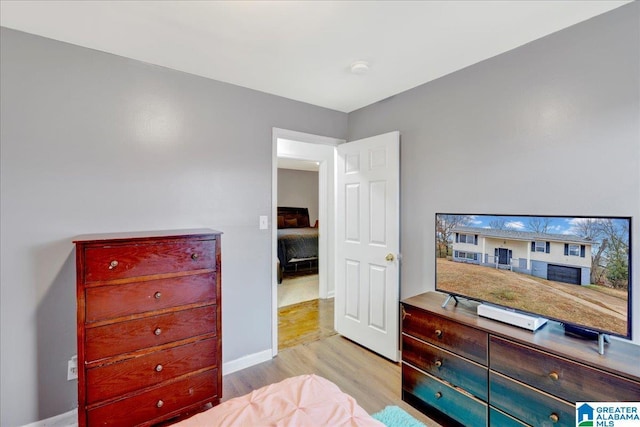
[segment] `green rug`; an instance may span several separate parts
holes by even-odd
[[[373,418],[381,422],[388,427],[425,427],[425,425],[397,406],[386,406],[383,410],[372,415]]]

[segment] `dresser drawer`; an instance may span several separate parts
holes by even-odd
[[[584,401],[640,401],[640,388],[638,384],[618,376],[555,356],[512,342],[491,335],[490,344],[490,368],[532,386],[571,402]]]
[[[208,274],[192,275],[173,278],[138,282],[118,285],[92,287],[86,289],[86,322],[91,322],[168,308],[182,305],[207,302],[216,303],[216,274]]]
[[[575,406],[548,394],[517,382],[500,374],[490,371],[489,376],[490,394],[490,405],[508,413],[526,423],[534,426],[575,427]]]
[[[454,352],[460,355],[483,365],[487,365],[488,334],[480,330],[448,320],[408,305],[403,305],[403,314],[402,331],[407,334]]]
[[[487,397],[488,372],[486,367],[479,365],[440,348],[418,340],[410,336],[403,334],[402,339],[402,360],[407,362],[422,370],[465,390],[477,397],[486,401]]]
[[[412,395],[434,408],[466,426],[484,426],[487,422],[487,405],[484,403],[431,376],[403,363],[402,368],[402,383],[403,391]]]
[[[528,426],[528,425],[494,408],[490,407],[489,410],[489,427],[524,427]]]
[[[216,310],[216,305],[204,307],[122,322],[86,329],[86,341],[85,352],[86,360],[90,362],[109,357],[188,338],[209,333],[215,333],[217,321]]]
[[[86,283],[169,273],[202,269],[215,269],[216,263],[215,240],[193,240],[164,241],[152,243],[121,245],[115,244],[96,247],[86,247],[85,252],[85,274],[84,279]]]
[[[213,338],[194,343],[163,350],[152,353],[139,357],[88,370],[86,375],[92,386],[87,391],[87,400],[89,404],[99,401],[108,399],[140,389],[154,385],[173,378],[206,368],[215,368],[218,360],[217,350],[218,346],[218,338]]]
[[[205,403],[209,401],[217,403],[219,399],[217,385],[217,368],[145,392],[141,394],[103,406],[88,410],[88,426],[133,426],[149,422],[174,412],[182,410],[186,406],[196,402]]]

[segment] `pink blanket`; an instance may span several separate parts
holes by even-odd
[[[361,426],[384,427],[384,425],[370,416],[357,403],[354,398],[341,391],[338,386],[324,378],[314,375],[303,375],[286,379],[280,382],[263,387],[243,396],[228,400],[215,407],[176,424],[175,427],[232,426],[262,427],[267,426],[289,427],[334,426]]]

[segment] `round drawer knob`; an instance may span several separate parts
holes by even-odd
[[[158,400],[157,404],[156,402],[156,407],[158,408],[162,408],[164,404],[165,403],[161,400]]]
[[[155,367],[155,371],[157,372],[161,372],[163,370],[163,366],[160,364],[159,364]]]
[[[440,399],[442,397],[442,393],[440,392],[436,392],[435,394],[435,398],[438,399]]]
[[[436,360],[434,364],[435,366],[439,368],[440,367],[442,366],[442,361],[440,360]]]
[[[436,337],[441,338],[443,334],[442,330],[437,329],[436,331],[435,329],[435,333]]]
[[[549,418],[552,423],[557,423],[559,420],[559,416],[557,414],[553,413],[549,416]]]
[[[556,372],[552,372],[548,375],[551,380],[556,381],[559,379],[559,374]]]
[[[154,334],[157,336],[161,334],[162,332],[163,331],[159,328],[157,328],[154,330]]]
[[[111,270],[117,267],[119,263],[118,262],[117,260],[114,260],[110,262],[110,264],[108,268]]]
[[[162,295],[161,292],[160,293],[159,291],[154,294],[155,299],[160,299]]]
[[[193,253],[191,256],[191,257],[194,261],[198,259],[199,257],[200,256],[196,253]]]

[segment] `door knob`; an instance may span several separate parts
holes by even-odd
[[[388,261],[393,261],[395,258],[393,254],[392,253],[388,253],[390,254],[387,254],[385,258],[387,262]]]

